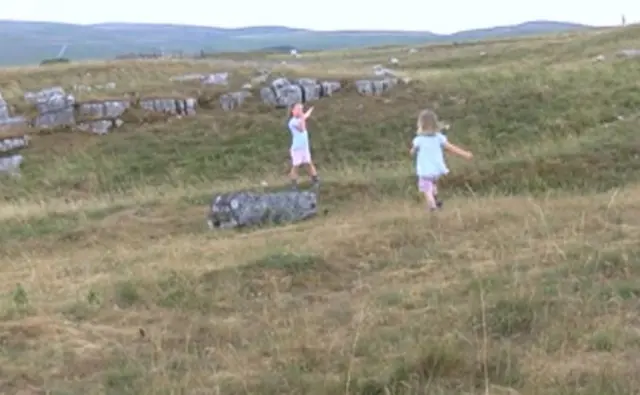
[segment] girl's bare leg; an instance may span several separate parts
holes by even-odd
[[[443,204],[441,200],[438,199],[438,188],[436,183],[434,181],[433,188],[433,194],[436,205],[437,208],[441,208]]]
[[[307,166],[307,170],[309,175],[311,179],[313,184],[317,185],[319,181],[316,168],[313,162],[310,161]]]
[[[298,167],[292,165],[289,175],[293,189],[297,189],[298,181]]]
[[[424,192],[425,199],[427,203],[429,210],[435,210],[437,207],[437,202],[432,192]]]

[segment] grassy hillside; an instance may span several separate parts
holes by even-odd
[[[112,23],[89,25],[77,25],[60,23],[4,21],[0,20],[0,30],[4,39],[0,42],[0,65],[37,64],[44,59],[55,57],[63,46],[67,46],[65,57],[74,60],[101,59],[112,59],[119,55],[131,53],[148,53],[182,51],[191,56],[203,50],[207,52],[251,51],[280,46],[291,46],[304,50],[364,47],[375,45],[423,44],[429,41],[475,40],[490,37],[511,36],[558,32],[587,28],[587,26],[562,22],[538,21],[512,26],[463,31],[450,35],[440,35],[429,32],[378,31],[369,32],[351,31],[323,32],[275,26],[252,27],[232,29],[194,26]]]
[[[77,132],[33,133],[33,145],[24,151],[26,162],[21,180],[0,178],[0,342],[0,393],[115,394],[215,393],[228,394],[515,394],[618,395],[635,393],[640,386],[636,371],[640,352],[637,313],[639,298],[640,177],[638,125],[640,95],[632,83],[640,76],[636,62],[609,55],[638,41],[639,27],[566,36],[423,47],[410,56],[405,47],[311,54],[303,67],[279,66],[281,74],[354,79],[390,56],[399,57],[401,71],[414,80],[379,98],[361,97],[349,89],[317,103],[310,125],[314,155],[323,179],[321,202],[330,214],[301,224],[243,232],[209,232],[204,219],[211,192],[258,187],[263,180],[276,188],[286,184],[288,133],[284,128],[286,113],[250,101],[240,110],[201,109],[196,117],[142,125],[132,123],[101,137]],[[193,94],[196,87],[168,83],[169,76],[185,72],[232,70],[230,61],[213,59],[196,62],[118,62],[0,70],[1,92],[16,106],[23,91],[52,84],[117,82],[113,97],[134,89],[143,93]],[[407,150],[419,108],[432,107],[452,125],[448,138],[474,151],[474,163],[448,158],[452,172],[441,184],[446,209],[434,215],[427,214],[416,190]],[[237,66],[232,86],[243,83],[250,71]],[[589,57],[603,53],[607,60],[594,63]],[[103,96],[84,92],[80,99]]]

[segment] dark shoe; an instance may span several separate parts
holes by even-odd
[[[436,203],[436,207],[439,209],[441,209],[443,205],[443,201],[437,200]]]

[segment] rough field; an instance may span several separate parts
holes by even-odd
[[[637,394],[640,387],[640,186],[640,62],[609,56],[640,41],[640,27],[587,34],[423,48],[409,56],[406,47],[355,52],[309,54],[296,65],[277,66],[284,74],[352,78],[369,73],[371,66],[395,55],[401,62],[397,69],[414,80],[380,97],[362,97],[348,90],[319,101],[310,124],[314,155],[322,177],[321,202],[331,214],[300,224],[240,232],[206,230],[205,216],[212,191],[287,184],[288,134],[285,128],[286,112],[252,105],[226,113],[219,109],[201,110],[197,116],[139,125],[128,124],[104,137],[76,132],[34,133],[20,179],[0,178],[0,394],[102,394],[125,395],[176,394],[369,394],[517,394],[608,395]],[[117,95],[130,91],[189,95],[194,87],[162,92],[168,77],[182,72],[232,71],[232,60],[211,60],[199,62],[130,62],[0,70],[0,90],[9,102],[26,90],[57,85],[118,83]],[[446,209],[434,216],[426,213],[418,196],[407,151],[419,109],[432,106],[451,126],[448,138],[475,152],[474,163],[449,158],[452,172],[441,184]],[[601,53],[605,61],[591,61]]]

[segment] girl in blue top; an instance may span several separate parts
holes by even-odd
[[[417,154],[416,163],[416,172],[418,179],[418,189],[424,194],[429,210],[433,211],[442,206],[442,202],[437,199],[437,182],[440,177],[449,173],[444,157],[444,149],[469,160],[473,157],[472,153],[465,150],[453,144],[449,143],[447,137],[441,133],[442,125],[439,123],[437,115],[432,110],[424,110],[419,113],[417,124],[417,134],[412,143],[410,154],[413,156]]]

